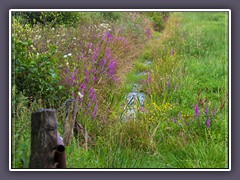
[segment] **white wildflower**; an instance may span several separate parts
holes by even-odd
[[[79,94],[80,98],[83,98],[83,94],[82,96],[81,92],[78,92],[78,96]]]
[[[101,22],[100,27],[107,29],[109,26],[110,25],[106,23],[102,23]]]
[[[72,38],[75,40],[76,40],[76,37]]]
[[[54,26],[52,29],[53,30],[55,30]]]
[[[72,53],[68,53],[68,56],[72,56]]]
[[[89,49],[89,53],[93,52],[91,51],[93,50]]]
[[[59,37],[59,34],[56,36]]]
[[[67,58],[67,55],[64,55],[64,58]]]
[[[51,40],[47,40],[47,43],[51,42],[49,41]]]
[[[67,62],[66,64],[67,68],[69,66],[69,62]]]

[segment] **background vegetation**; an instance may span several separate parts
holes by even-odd
[[[28,168],[30,152],[30,114],[40,108],[54,108],[58,109],[59,132],[62,132],[65,114],[65,110],[62,106],[67,99],[75,98],[79,105],[79,111],[77,119],[86,129],[91,141],[86,141],[80,136],[76,136],[71,145],[67,149],[67,168],[228,168],[228,162],[228,14],[223,12],[185,12],[179,13],[151,12],[15,12],[12,17],[12,168]],[[125,97],[131,90],[134,83],[141,83],[141,92],[145,93],[147,97],[143,108],[139,104],[136,121],[121,122],[121,118],[126,101]],[[146,72],[146,75],[138,76],[142,72]],[[146,66],[146,59],[151,65]]]

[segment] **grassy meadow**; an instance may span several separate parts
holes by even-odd
[[[78,102],[79,110],[76,121],[82,124],[90,139],[85,138],[79,134],[75,135],[70,146],[66,146],[67,168],[219,168],[228,168],[229,139],[228,124],[229,120],[228,115],[228,73],[228,12],[173,12],[169,13],[161,12],[79,12],[81,13],[59,14],[15,14],[12,18],[12,153],[12,168],[29,168],[31,129],[31,113],[40,108],[57,108],[57,119],[59,123],[59,131],[62,136],[63,126],[65,119],[65,109],[62,104],[68,99],[73,98]],[[147,95],[143,105],[137,104],[136,117],[132,120],[122,121],[122,117],[126,112],[127,97],[135,83],[139,84],[139,91]]]

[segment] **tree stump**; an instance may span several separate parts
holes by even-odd
[[[45,110],[40,110],[31,114],[31,149],[30,164],[30,168],[56,168],[56,164],[54,158],[57,145],[58,132],[57,131],[57,122],[55,113],[55,109],[43,109]]]

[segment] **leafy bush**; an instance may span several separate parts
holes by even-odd
[[[37,24],[39,23],[44,25],[47,24],[51,24],[52,26],[61,25],[72,26],[76,26],[79,21],[81,18],[81,14],[77,12],[13,12],[13,16],[16,18],[20,18],[22,22],[31,24],[32,25]]]
[[[169,15],[169,12],[146,12],[143,14],[145,14],[152,20],[155,30],[160,31],[164,29],[164,22]]]
[[[47,99],[53,101],[58,100],[59,94],[60,86],[58,86],[59,82],[59,72],[56,68],[57,59],[54,55],[56,52],[56,47],[53,45],[47,45],[47,52],[38,52],[32,41],[30,37],[32,31],[29,26],[21,26],[18,21],[14,20],[13,24],[12,47],[12,58],[13,64],[12,68],[13,78],[15,84],[18,90],[19,91],[23,92],[26,97],[37,100],[40,99]]]

